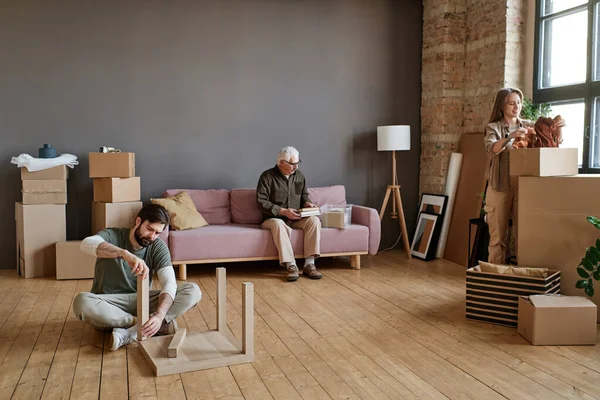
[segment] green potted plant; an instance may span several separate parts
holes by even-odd
[[[584,290],[585,294],[591,298],[594,294],[593,280],[600,281],[600,237],[596,241],[595,245],[586,248],[586,252],[584,257],[577,268],[578,275],[583,279],[576,281],[576,287]],[[600,219],[593,216],[588,216],[587,221],[591,223],[595,227],[600,230]]]
[[[552,111],[550,104],[547,103],[535,104],[529,99],[525,97],[523,100],[523,104],[520,116],[523,120],[524,119],[530,120],[534,122],[538,120],[540,116],[549,117]]]

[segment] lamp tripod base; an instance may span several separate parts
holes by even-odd
[[[391,214],[391,219],[398,219],[399,221],[402,236],[403,246],[408,258],[411,259],[410,246],[408,239],[408,235],[405,220],[400,192],[400,185],[388,185],[382,206],[380,213],[380,221],[382,221],[390,196],[392,195],[392,199],[393,207]],[[398,212],[396,212],[396,203],[398,207]]]

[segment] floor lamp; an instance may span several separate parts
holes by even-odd
[[[400,185],[397,184],[396,163],[395,151],[401,151],[410,150],[410,126],[406,125],[395,125],[393,126],[381,126],[377,127],[377,147],[378,151],[392,151],[393,160],[392,169],[392,185],[388,185],[380,213],[380,221],[382,221],[390,195],[392,195],[392,207],[391,218],[394,219],[398,218],[401,230],[404,248],[409,259],[411,258],[410,246],[409,242],[402,202],[400,192]],[[396,205],[399,209],[396,213]]]

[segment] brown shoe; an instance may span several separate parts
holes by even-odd
[[[320,279],[322,278],[322,274],[318,271],[317,270],[314,264],[310,263],[303,267],[303,275],[307,276],[311,279]]]
[[[288,274],[287,275],[287,281],[291,282],[295,281],[299,279],[299,270],[297,266],[298,265],[292,264],[287,267]]]

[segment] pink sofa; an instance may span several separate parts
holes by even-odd
[[[188,191],[197,209],[210,225],[204,227],[182,231],[166,230],[161,236],[169,245],[174,266],[179,266],[179,279],[186,280],[186,264],[265,260],[279,259],[270,231],[261,229],[262,215],[256,201],[256,189],[208,190],[169,189],[162,196],[172,196],[184,190]],[[355,268],[360,269],[360,255],[377,253],[380,240],[380,222],[377,210],[361,206],[352,206],[352,224],[346,229],[323,228],[321,239],[321,256],[351,256],[351,265]],[[319,206],[326,204],[337,205],[346,205],[345,187],[341,185],[309,189],[309,198]],[[292,243],[297,258],[303,258],[303,232],[295,229],[292,234]]]

